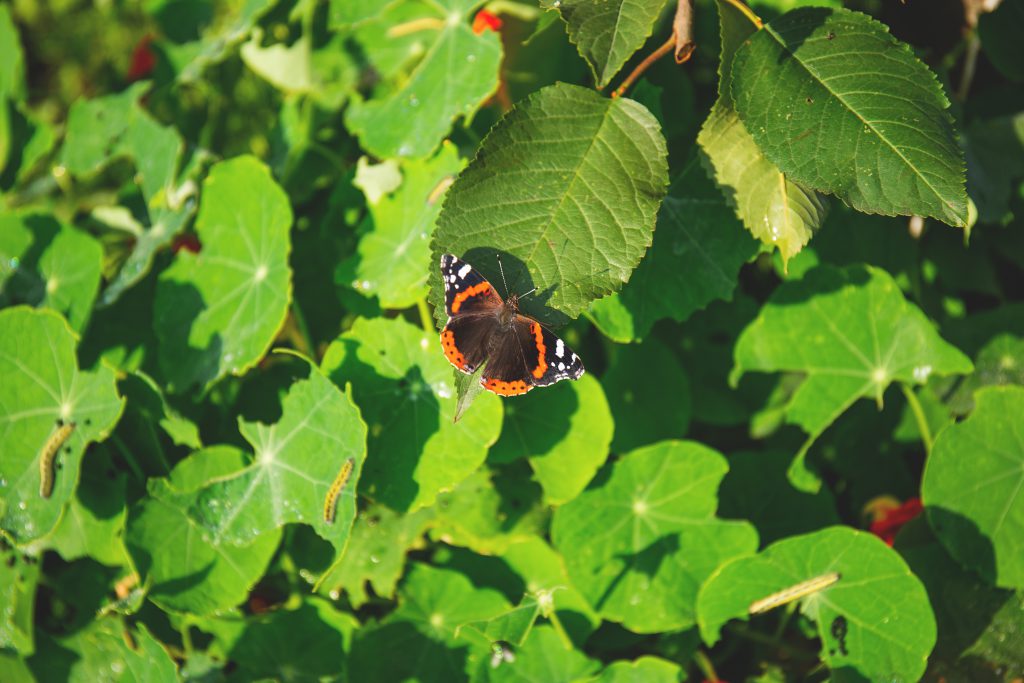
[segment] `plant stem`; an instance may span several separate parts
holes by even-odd
[[[694,660],[706,680],[710,683],[721,683],[709,657],[703,651],[698,649],[694,654]]]
[[[673,33],[666,42],[649,55],[639,64],[632,71],[611,95],[612,99],[622,96],[625,92],[648,68],[665,55],[671,53],[675,46],[675,34]]]
[[[565,630],[558,617],[556,612],[553,608],[547,617],[555,630],[566,649],[571,650],[575,649],[575,646],[568,634]]]
[[[932,450],[933,438],[922,406],[916,395],[911,387],[904,383],[900,382],[901,389],[913,413],[927,454]]]

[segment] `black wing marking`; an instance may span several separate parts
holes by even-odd
[[[536,386],[547,386],[564,379],[578,380],[584,373],[584,366],[578,355],[569,348],[562,339],[535,321],[526,319],[530,324],[531,338],[530,342],[539,362],[531,368],[531,382]],[[536,351],[539,347],[543,350],[543,357]],[[536,337],[540,335],[540,344]],[[523,315],[518,318],[523,319]]]
[[[469,264],[453,255],[446,254],[441,257],[440,267],[445,293],[445,308],[450,319],[457,316],[493,312],[494,309],[503,305],[503,300],[485,278]]]

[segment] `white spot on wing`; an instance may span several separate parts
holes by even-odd
[[[473,268],[468,264],[464,264],[458,271],[458,277],[461,279],[465,279]]]
[[[555,355],[560,358],[564,356],[564,352],[565,348],[564,343],[560,337],[557,341],[555,351]]]

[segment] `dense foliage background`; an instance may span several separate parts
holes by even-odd
[[[834,1],[640,0],[390,0],[145,0],[13,0],[0,14],[0,680],[681,681],[917,680],[1012,681],[1024,676],[1024,81],[1024,1]],[[523,309],[554,327],[585,361],[586,376],[503,401],[451,369],[436,338],[444,318],[437,261],[444,252],[465,257],[502,290],[497,253],[512,293],[537,288]]]

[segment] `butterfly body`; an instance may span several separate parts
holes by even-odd
[[[480,383],[489,391],[505,396],[524,394],[536,386],[547,386],[563,379],[578,379],[585,370],[578,356],[559,338],[534,319],[519,312],[519,297],[513,294],[504,300],[489,282],[467,263],[447,253],[441,259],[440,266],[445,288],[445,305],[449,319],[441,333],[442,347],[448,360],[461,372],[472,374],[486,361]]]

